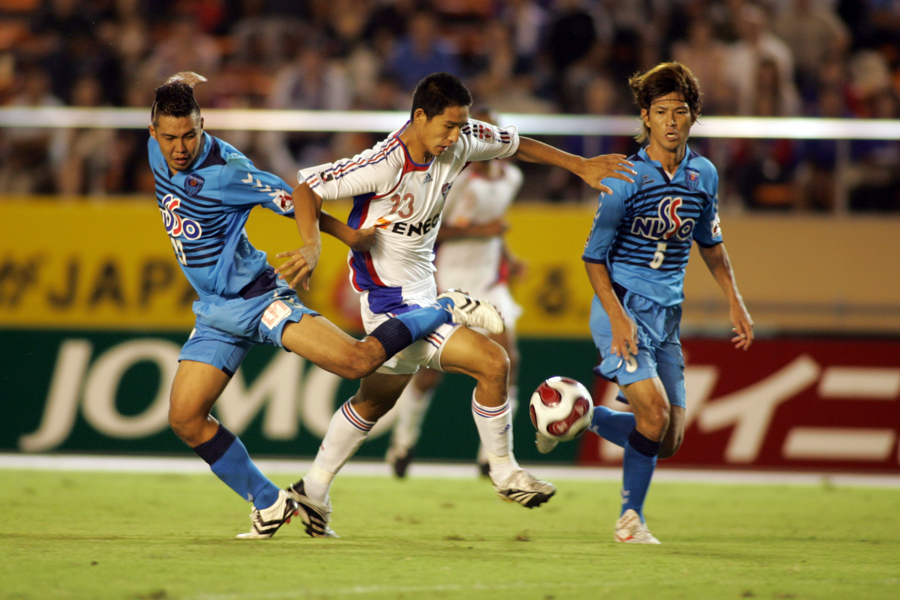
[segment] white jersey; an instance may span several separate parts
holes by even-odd
[[[470,119],[461,129],[459,139],[440,156],[425,164],[414,163],[400,136],[409,123],[373,147],[352,158],[301,170],[298,177],[324,200],[353,198],[353,206],[347,224],[355,228],[377,227],[375,245],[367,252],[350,252],[351,281],[357,291],[365,292],[370,309],[375,313],[400,312],[409,305],[404,299],[404,287],[419,289],[430,282],[433,287],[434,257],[433,249],[445,200],[456,178],[469,162],[509,157],[517,151],[519,142],[517,129],[513,127],[502,128]]]
[[[447,195],[443,220],[450,226],[463,227],[488,223],[502,218],[522,186],[523,176],[519,167],[506,163],[497,163],[499,171],[496,177],[489,177],[470,169],[463,172],[457,180],[455,188]],[[460,288],[480,298],[482,293],[497,283],[505,283],[506,277],[501,271],[503,242],[501,235],[489,238],[464,238],[445,241],[438,246],[435,262],[439,289]]]

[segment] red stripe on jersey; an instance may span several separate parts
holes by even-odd
[[[385,144],[379,152],[367,158],[350,162],[342,166],[338,169],[334,169],[335,178],[341,176],[349,169],[369,163],[377,162],[385,158],[386,154],[396,146],[397,139],[394,139]]]

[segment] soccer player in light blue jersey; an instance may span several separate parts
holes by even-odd
[[[341,377],[358,379],[372,373],[396,353],[445,324],[452,322],[483,327],[503,327],[495,308],[459,293],[438,298],[434,304],[388,319],[361,341],[350,336],[302,304],[294,290],[278,278],[263,252],[251,246],[244,228],[251,209],[259,205],[290,217],[294,212],[289,186],[277,176],[257,169],[250,160],[231,145],[204,132],[199,107],[193,95],[193,85],[205,79],[193,73],[178,73],[157,89],[151,113],[149,160],[155,178],[157,200],[165,228],[182,270],[200,297],[194,303],[196,326],[182,349],[170,396],[169,423],[176,434],[210,465],[212,472],[244,499],[253,503],[251,532],[237,536],[246,539],[268,539],[295,514],[299,514],[311,536],[313,527],[322,532],[322,507],[305,505],[287,490],[280,490],[256,468],[242,442],[209,413],[252,345],[264,343],[284,348]],[[355,230],[323,215],[322,228],[361,252],[371,246],[374,230]],[[312,235],[300,230],[304,239],[313,239]]]
[[[641,113],[642,131],[635,139],[646,146],[630,158],[637,173],[632,184],[618,179],[606,181],[613,194],[601,193],[594,222],[582,257],[595,294],[590,321],[591,334],[602,358],[594,372],[618,384],[633,414],[596,406],[590,430],[624,448],[621,516],[615,526],[615,540],[619,542],[659,544],[646,526],[642,510],[657,459],[672,457],[681,445],[684,431],[685,397],[680,325],[685,269],[693,242],[728,300],[736,348],[746,350],[753,342],[753,323],[738,290],[720,230],[717,203],[718,176],[712,162],[692,151],[687,145],[690,129],[701,113],[701,96],[698,82],[686,66],[673,62],[661,64],[628,80]],[[548,453],[555,445],[554,441],[539,435],[538,449]]]

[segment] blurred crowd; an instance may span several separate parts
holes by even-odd
[[[194,70],[210,80],[195,90],[202,107],[349,110],[408,110],[411,90],[422,76],[439,69],[460,75],[479,103],[500,112],[637,115],[625,83],[630,75],[664,60],[678,60],[694,70],[704,92],[704,116],[793,116],[900,119],[900,0],[285,0],[0,0],[0,106],[150,107],[154,88],[176,71]],[[722,207],[752,210],[834,210],[837,202],[852,210],[900,210],[900,141],[694,139],[691,145],[714,161],[722,178]],[[152,177],[146,165],[146,130],[68,129],[0,128],[0,194],[125,195],[152,192]],[[353,154],[369,146],[383,134],[247,132],[221,134],[265,168],[292,182],[297,168]],[[532,199],[579,200],[594,194],[560,170],[530,170]],[[549,141],[581,155],[637,151],[635,140],[625,137],[560,137]]]

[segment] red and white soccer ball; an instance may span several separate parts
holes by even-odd
[[[532,423],[540,433],[559,441],[569,441],[583,433],[590,425],[593,413],[593,404],[590,392],[579,382],[571,378],[555,376],[548,379],[541,383],[532,396],[529,410]]]

